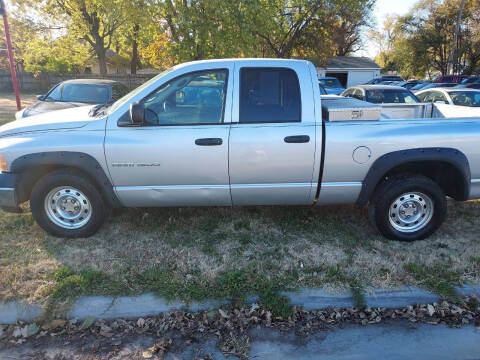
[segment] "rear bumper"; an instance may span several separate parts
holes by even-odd
[[[15,187],[16,181],[16,175],[9,173],[0,173],[0,208],[5,211],[10,212],[19,212],[18,201]]]

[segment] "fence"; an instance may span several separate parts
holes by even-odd
[[[134,75],[128,74],[111,74],[104,76],[88,74],[66,75],[42,74],[36,77],[30,73],[19,73],[18,76],[19,86],[21,91],[43,93],[47,91],[55,85],[63,81],[73,79],[105,79],[114,80],[122,83],[132,90],[156,75],[157,74],[138,74]],[[0,91],[11,91],[12,87],[11,78],[9,73],[0,73]]]

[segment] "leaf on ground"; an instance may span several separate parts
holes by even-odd
[[[226,319],[230,318],[230,317],[224,310],[220,309],[219,308],[219,312],[222,317]]]
[[[138,327],[142,327],[144,326],[146,322],[145,319],[141,318],[140,317],[137,321],[137,325]]]
[[[51,330],[59,327],[63,327],[66,323],[66,321],[64,320],[63,320],[58,319],[54,320],[49,323],[43,325],[42,328],[44,330]]]
[[[83,323],[82,324],[80,328],[80,330],[84,330],[88,328],[94,323],[95,319],[94,317],[87,317]]]
[[[38,332],[40,328],[36,323],[33,323],[28,325],[23,329],[22,333],[23,337],[27,338],[34,335]]]
[[[142,355],[144,359],[148,359],[152,358],[154,354],[153,350],[153,346],[152,348],[150,348],[142,352]]]

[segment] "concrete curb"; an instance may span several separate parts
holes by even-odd
[[[97,319],[132,318],[151,316],[174,309],[187,309],[193,312],[203,310],[214,309],[229,303],[229,301],[216,301],[194,302],[190,304],[177,301],[170,302],[153,294],[144,294],[139,296],[131,297],[88,296],[78,299],[73,305],[67,317],[82,320],[88,317],[93,317]],[[367,306],[376,307],[395,308],[418,304],[434,303],[441,299],[438,295],[413,287],[392,289],[373,289],[366,297]],[[315,310],[334,307],[345,308],[354,306],[351,295],[348,293],[333,295],[322,289],[312,289],[304,288],[294,292],[287,292],[281,293],[290,299],[292,305],[301,306],[307,310]],[[30,322],[41,316],[43,309],[37,304],[27,304],[20,302],[0,302],[0,324],[14,324],[18,321]],[[457,289],[459,293],[465,295],[476,294],[480,296],[480,285],[476,286],[467,285]],[[258,297],[251,297],[249,303],[257,301]]]

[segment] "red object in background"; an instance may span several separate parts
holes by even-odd
[[[0,0],[0,14],[3,18],[7,48],[9,58],[10,68],[12,80],[12,84],[14,89],[15,95],[16,100],[17,110],[21,110],[21,104],[18,85],[18,82],[16,74],[12,47],[11,43],[8,23],[7,18],[6,9],[3,0]]]

